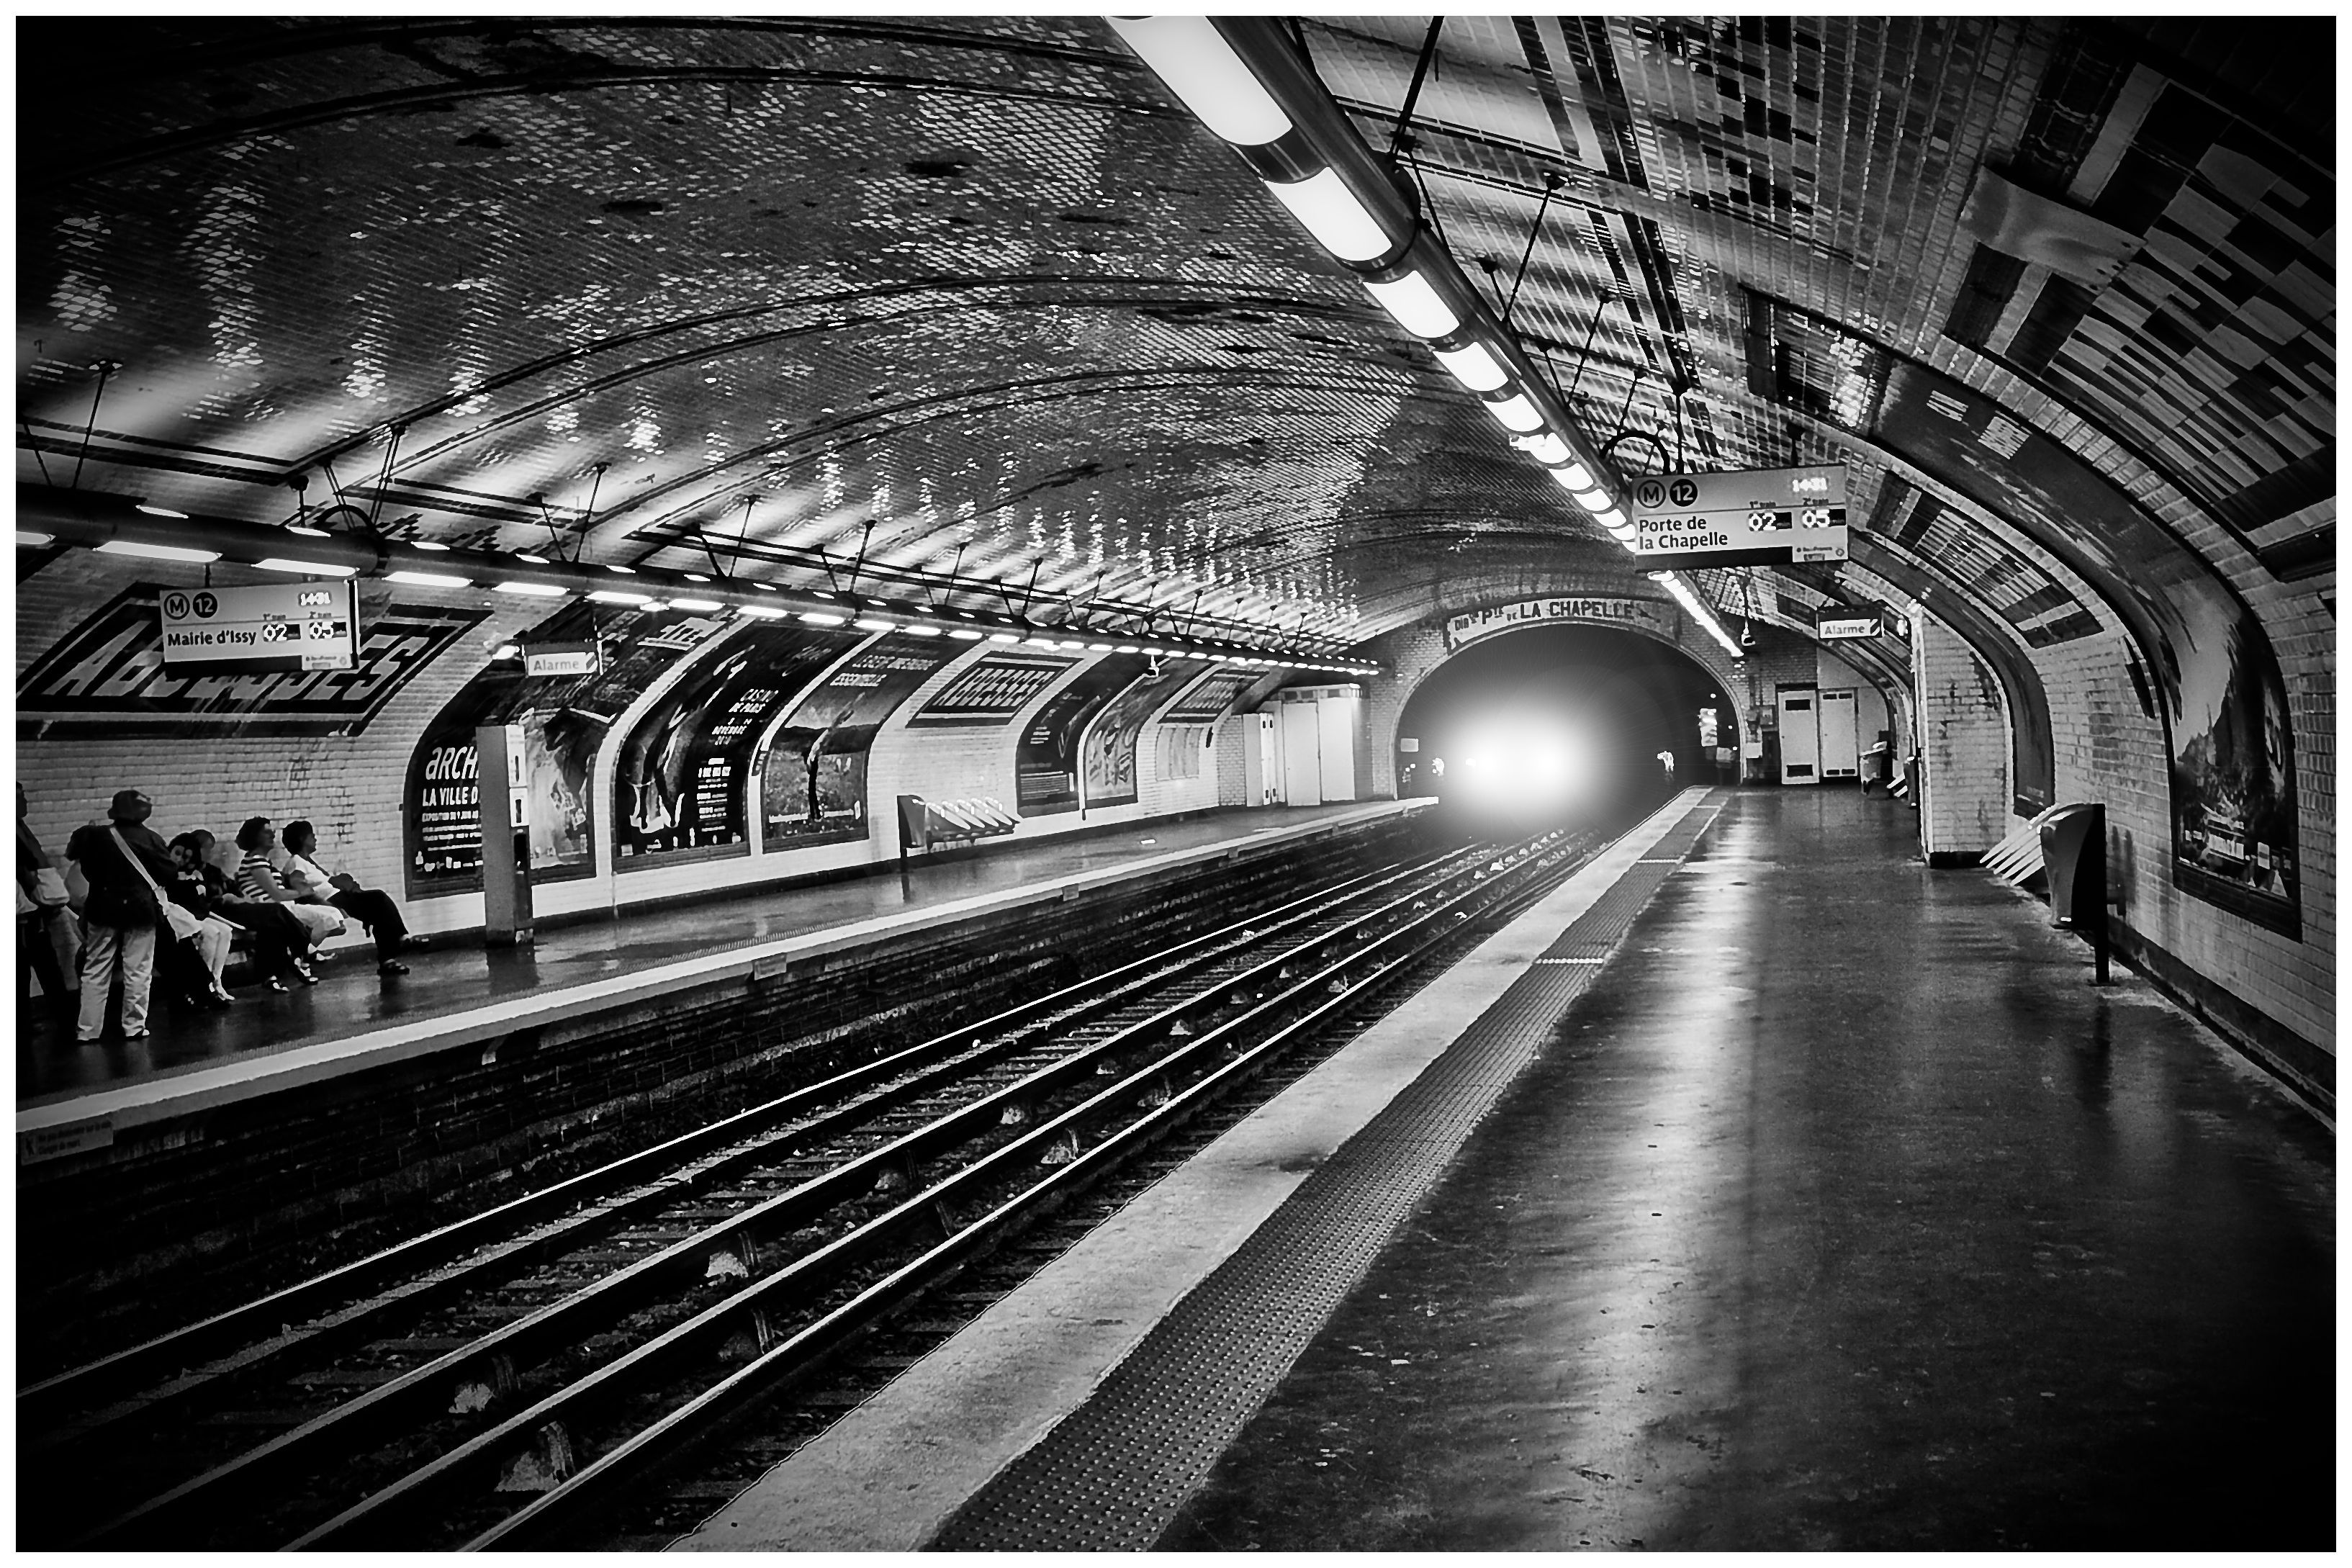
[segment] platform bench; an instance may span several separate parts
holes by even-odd
[[[911,794],[898,796],[901,835],[900,852],[902,860],[911,851],[927,851],[942,845],[967,842],[1013,833],[1021,819],[993,796],[934,802]]]

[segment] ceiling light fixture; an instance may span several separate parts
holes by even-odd
[[[619,574],[635,574],[635,569],[630,566],[615,563],[608,563],[604,564],[606,571]]]
[[[1555,433],[1547,429],[1529,436],[1514,437],[1513,442],[1536,460],[1549,468],[1571,462],[1572,455],[1563,440]]]
[[[669,602],[672,608],[692,613],[708,614],[722,612],[726,607],[722,603],[705,599],[688,598],[673,598]]]
[[[976,629],[966,627],[955,627],[950,629],[947,635],[955,640],[967,641],[980,641],[984,635]]]
[[[910,624],[902,628],[908,634],[919,637],[936,637],[940,635],[940,628],[933,626],[919,624]]]
[[[1713,614],[1675,572],[1669,571],[1649,573],[1650,579],[1664,584],[1697,623],[1736,659],[1743,657],[1741,647],[1723,627]]]
[[[990,634],[988,640],[992,643],[1004,644],[1018,644],[1022,639],[1013,634],[999,632]]]
[[[1207,17],[1191,16],[1132,16],[1109,18],[1115,30],[1207,127],[1222,138],[1241,146],[1260,146],[1278,140],[1291,132],[1292,122]]]
[[[845,624],[845,616],[821,612],[803,612],[799,617],[803,623],[823,626],[837,626]]]
[[[1483,405],[1488,413],[1507,429],[1518,433],[1529,433],[1541,429],[1544,425],[1543,416],[1523,393],[1500,401],[1486,401]]]
[[[357,568],[345,565],[319,563],[290,558],[268,557],[252,563],[258,569],[286,574],[320,576],[348,577],[356,575]]]
[[[434,552],[449,552],[452,547],[445,543],[423,539],[415,539],[407,542],[415,549]]]
[[[873,633],[885,632],[894,629],[894,623],[887,620],[873,617],[861,617],[853,623],[856,629]]]
[[[1386,231],[1335,170],[1327,167],[1315,174],[1299,181],[1266,181],[1267,188],[1325,248],[1342,260],[1360,263],[1377,260],[1396,247]]]
[[[473,585],[470,579],[451,574],[404,570],[395,570],[386,574],[388,581],[415,585],[447,588],[467,588]]]
[[[285,526],[285,531],[302,536],[315,538],[327,538],[331,536],[327,531],[298,523],[289,523]]]
[[[1457,350],[1435,350],[1436,360],[1469,391],[1483,393],[1499,390],[1508,383],[1508,375],[1483,343],[1474,342]]]
[[[157,560],[194,563],[211,563],[221,559],[219,552],[200,548],[148,543],[141,541],[115,539],[97,546],[98,552]]]
[[[622,591],[599,589],[590,592],[587,596],[591,600],[598,603],[643,605],[653,603],[653,595]]]
[[[746,616],[761,619],[785,619],[789,613],[782,609],[760,605],[737,605],[738,613]]]
[[[37,548],[46,547],[55,542],[55,534],[20,529],[15,531],[17,546]]]
[[[530,582],[510,581],[495,584],[493,591],[524,596],[545,597],[564,597],[567,591],[559,586]]]
[[[1416,271],[1407,271],[1392,280],[1362,279],[1370,295],[1404,330],[1424,339],[1441,339],[1460,331],[1460,320],[1423,275]]]
[[[134,503],[136,510],[153,516],[182,520],[189,520],[189,514],[180,510],[142,503]]]

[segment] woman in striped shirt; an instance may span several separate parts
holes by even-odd
[[[319,942],[345,928],[342,913],[329,904],[306,902],[283,880],[268,857],[278,843],[278,832],[270,819],[257,816],[246,820],[236,839],[244,854],[236,870],[237,882],[247,897],[281,905],[305,926],[314,960]]]

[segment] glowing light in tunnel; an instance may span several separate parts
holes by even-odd
[[[1128,45],[1211,132],[1239,146],[1257,146],[1275,142],[1290,132],[1292,121],[1207,17],[1193,16],[1112,17],[1111,25]]]
[[[1357,262],[1374,261],[1393,247],[1393,240],[1334,170],[1327,168],[1305,180],[1291,182],[1269,181],[1266,187],[1325,248],[1342,260]]]
[[[1427,340],[1448,336],[1460,329],[1459,318],[1418,271],[1409,271],[1391,281],[1364,280],[1366,289],[1384,310],[1411,333]]]

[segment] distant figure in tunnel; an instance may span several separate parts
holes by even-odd
[[[283,838],[289,858],[285,869],[288,884],[304,900],[331,904],[362,923],[373,936],[381,974],[407,973],[407,967],[394,956],[408,938],[404,921],[395,902],[384,891],[362,887],[347,872],[328,873],[314,858],[319,847],[311,823],[299,818],[287,824]]]

